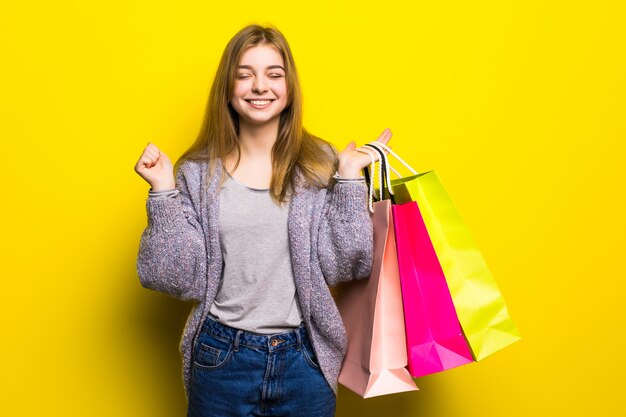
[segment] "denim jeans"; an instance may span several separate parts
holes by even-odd
[[[193,349],[193,360],[187,417],[267,416],[334,417],[336,400],[334,393],[322,374],[304,325],[290,332],[271,335],[253,333],[222,325],[208,316]]]

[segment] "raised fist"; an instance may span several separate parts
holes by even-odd
[[[150,184],[152,191],[166,190],[175,188],[175,180],[173,172],[173,166],[169,158],[165,153],[161,152],[157,146],[149,142],[136,164],[134,168],[137,173],[146,181]]]

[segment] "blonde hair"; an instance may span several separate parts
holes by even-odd
[[[209,173],[213,173],[216,158],[222,158],[236,148],[238,155],[235,170],[240,161],[241,151],[238,139],[239,123],[239,116],[229,103],[234,90],[237,66],[243,53],[250,47],[261,45],[272,45],[282,56],[285,66],[287,93],[287,105],[280,115],[277,139],[272,149],[272,176],[270,184],[270,195],[278,203],[283,203],[295,187],[295,168],[299,168],[307,184],[319,188],[328,186],[332,181],[331,177],[337,168],[337,155],[333,146],[328,142],[308,132],[302,125],[302,97],[300,84],[292,54],[286,39],[279,30],[272,26],[264,27],[255,24],[246,26],[234,35],[227,45],[222,55],[210,92],[202,126],[196,140],[177,162],[177,168],[183,160],[207,160]],[[225,176],[223,169],[221,182]]]

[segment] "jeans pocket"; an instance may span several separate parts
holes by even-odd
[[[232,342],[209,334],[203,331],[197,341],[197,344],[194,350],[194,357],[193,364],[201,369],[208,370],[213,370],[221,368],[229,361],[233,354],[233,347]]]
[[[318,369],[320,368],[316,355],[312,346],[309,342],[306,342],[302,344],[302,346],[301,351],[306,360],[313,368]]]

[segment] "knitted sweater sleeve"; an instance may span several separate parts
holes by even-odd
[[[206,245],[201,225],[191,197],[192,188],[197,187],[200,183],[197,167],[194,172],[187,163],[181,163],[176,175],[176,187],[180,194],[170,198],[148,198],[146,202],[148,224],[141,236],[137,261],[137,273],[143,287],[162,292],[183,300],[202,300],[206,290]],[[187,177],[194,175],[192,181]]]
[[[367,277],[371,274],[373,259],[373,223],[367,207],[367,187],[364,182],[337,182],[327,193],[318,236],[318,252],[321,269],[327,283],[332,286],[345,281]]]

